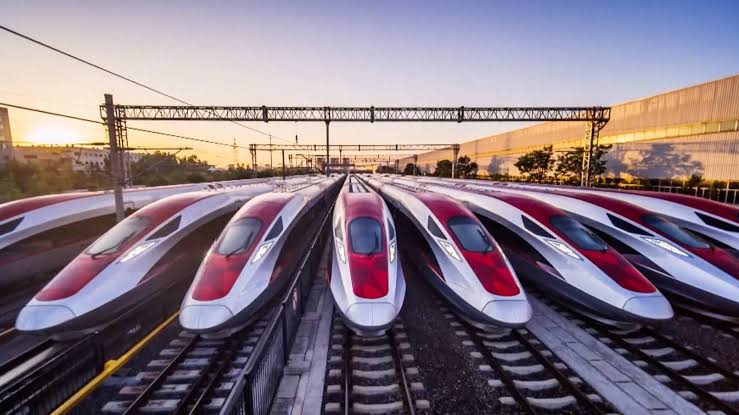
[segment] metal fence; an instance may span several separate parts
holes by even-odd
[[[321,222],[318,233],[311,242],[299,265],[287,292],[254,349],[235,386],[224,404],[221,414],[263,415],[268,413],[288,359],[290,352],[312,283],[312,279],[320,264],[324,246],[330,236],[330,226],[326,226],[333,210],[331,207]]]
[[[46,414],[51,412],[102,371],[105,361],[117,357],[140,339],[139,333],[145,334],[171,314],[173,305],[179,305],[179,300],[175,296],[163,294],[128,311],[111,324],[100,331],[75,341],[57,342],[49,339],[34,347],[0,366],[0,374],[19,372],[17,376],[0,387],[0,413]],[[28,362],[41,361],[33,366]]]

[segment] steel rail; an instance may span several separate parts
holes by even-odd
[[[413,399],[403,363],[402,354],[397,344],[394,329],[391,329],[389,336],[394,359],[397,367],[400,373],[399,377],[405,400],[408,412],[408,414],[413,415],[416,413]]]
[[[123,415],[129,415],[134,413],[140,409],[166,378],[171,370],[176,367],[194,346],[199,338],[199,336],[193,336],[190,340],[170,362],[165,368],[163,368],[157,376],[146,388],[126,409],[123,413]]]
[[[344,383],[343,387],[344,391],[344,414],[348,415],[352,412],[351,393],[352,384],[351,379],[352,375],[351,360],[351,348],[352,344],[351,337],[352,335],[350,330],[346,327],[344,327],[345,332],[344,341]]]

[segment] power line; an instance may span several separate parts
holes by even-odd
[[[33,108],[6,103],[0,102],[0,106],[4,106],[19,109],[70,119],[101,125],[106,125],[102,121],[85,118],[59,113]],[[157,131],[133,127],[127,127],[128,130],[143,132],[153,134],[193,141],[222,146],[233,147],[233,145],[231,144],[204,139]],[[245,149],[249,149],[248,147],[238,146],[238,148]]]
[[[173,96],[162,91],[137,81],[129,77],[122,75],[104,67],[96,64],[50,45],[41,41],[11,29],[0,24],[0,29],[43,47],[63,55],[67,57],[102,71],[108,74],[131,83],[155,93],[189,106],[194,106],[193,104]],[[231,122],[235,124],[257,133],[284,141],[290,143],[285,139],[254,128],[235,121]]]

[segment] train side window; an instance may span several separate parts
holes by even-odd
[[[442,239],[446,239],[446,238],[441,230],[432,218],[430,215],[428,218],[428,222],[427,226],[431,234],[437,237]]]
[[[248,217],[237,220],[227,227],[221,240],[216,249],[217,253],[228,256],[247,249],[251,246],[262,227],[262,222],[258,218]]]
[[[147,238],[147,241],[161,238],[169,235],[178,229],[181,221],[181,216],[178,215],[177,217],[171,220],[165,225],[163,226],[153,234]]]
[[[730,223],[698,212],[695,212],[698,217],[705,223],[710,226],[727,231],[732,232],[739,232],[739,226]],[[0,231],[0,234],[2,234],[2,231]]]
[[[351,248],[354,253],[359,254],[371,255],[371,254],[383,252],[384,246],[382,235],[382,228],[380,222],[370,217],[362,217],[353,220],[349,226],[349,237],[351,241]]]
[[[0,225],[0,235],[2,235],[11,232],[16,229],[16,227],[20,224],[24,217],[19,217],[21,218],[18,218]]]
[[[555,237],[541,227],[525,216],[522,215],[522,220],[525,228],[531,232],[539,236],[550,238],[554,238]]]
[[[582,249],[596,251],[606,251],[608,247],[605,242],[577,221],[567,216],[555,216],[550,219],[550,223],[563,233],[576,245]]]
[[[628,222],[624,220],[612,215],[608,212],[607,215],[612,224],[618,228],[627,232],[635,234],[647,236],[651,236],[651,234]]]
[[[387,220],[388,230],[388,235],[389,240],[391,240],[395,239],[395,230],[393,225],[389,219]]]
[[[283,230],[283,223],[281,217],[278,217],[277,221],[275,222],[267,236],[266,235],[265,240],[270,240],[275,238],[281,234]]]

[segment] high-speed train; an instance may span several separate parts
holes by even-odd
[[[509,187],[497,187],[503,191],[526,195],[544,201],[576,215],[577,220],[589,227],[620,252],[659,288],[681,302],[718,314],[739,318],[739,259],[726,250],[699,237],[660,213],[644,209],[634,204],[609,197],[601,192],[575,192],[560,188],[544,189]],[[477,184],[464,184],[465,187],[480,188]]]
[[[181,292],[174,288],[184,285],[182,293],[206,251],[230,217],[247,199],[273,190],[274,186],[268,183],[260,183],[229,190],[190,192],[164,198],[137,211],[105,233],[64,268],[22,309],[16,320],[16,327],[18,331],[39,334],[51,334],[59,338],[81,336],[107,324],[133,306],[168,290]]]
[[[115,225],[115,209],[113,192],[81,192],[40,196],[10,202],[0,205],[0,287],[6,287],[34,276],[59,270],[99,236]],[[188,191],[225,189],[245,184],[263,182],[267,179],[251,179],[226,182],[191,184],[124,190],[123,194],[126,211],[133,211],[162,198]]]
[[[349,176],[343,186],[335,204],[332,222],[333,246],[333,254],[330,278],[330,287],[336,307],[348,327],[359,335],[378,335],[384,333],[392,324],[401,309],[404,300],[406,287],[403,273],[398,256],[397,236],[394,223],[389,210],[381,197],[353,176]]]
[[[403,257],[415,259],[411,263],[417,267],[435,289],[450,302],[464,318],[479,327],[521,327],[533,317],[531,307],[513,269],[492,237],[484,228],[478,219],[461,203],[441,194],[421,191],[417,188],[405,187],[380,178],[364,178],[367,184],[379,193],[391,206],[402,244]]]
[[[463,202],[480,217],[481,221],[499,243],[520,278],[530,281],[548,293],[557,296],[583,311],[603,321],[626,322],[664,320],[673,317],[673,311],[668,301],[637,269],[613,248],[578,222],[569,214],[551,205],[530,197],[503,192],[488,188],[466,189],[447,183],[420,178],[406,179],[397,178],[393,181],[448,195]]]
[[[338,178],[332,177],[257,196],[247,202],[231,219],[204,259],[182,304],[179,319],[182,326],[188,330],[213,336],[226,335],[249,324],[257,315],[259,310],[278,293],[284,289],[302,256],[311,236],[315,234],[321,221],[316,219],[326,214],[341,187],[341,182]]]

